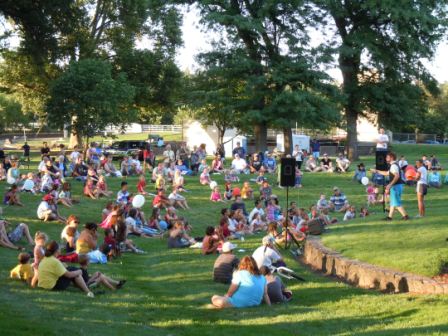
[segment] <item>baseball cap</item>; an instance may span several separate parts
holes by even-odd
[[[264,238],[263,236],[262,243],[263,245],[267,245],[272,244],[275,242],[274,238],[270,236],[265,236]]]
[[[53,196],[49,194],[48,194],[43,197],[43,201],[48,201],[53,199]]]
[[[227,253],[231,251],[236,248],[236,245],[235,245],[230,242],[225,242],[222,246],[222,251],[223,253]]]
[[[333,189],[333,191],[337,191],[340,189],[336,186],[334,186]]]

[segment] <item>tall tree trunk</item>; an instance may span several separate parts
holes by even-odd
[[[73,149],[76,145],[78,148],[82,148],[82,139],[78,134],[71,132],[70,135],[69,145],[69,149]]]
[[[292,131],[291,127],[288,127],[283,129],[284,145],[284,151],[285,155],[290,154],[292,154],[293,141],[292,136]]]
[[[262,123],[255,124],[254,127],[255,147],[255,152],[262,152],[264,153],[267,149],[267,126],[266,122],[260,122]]]
[[[359,157],[357,146],[358,142],[357,137],[357,119],[358,115],[356,111],[351,111],[347,109],[346,113],[347,133],[346,146],[347,155],[350,160],[357,160]]]

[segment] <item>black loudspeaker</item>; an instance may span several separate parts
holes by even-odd
[[[296,163],[295,158],[282,158],[281,161],[280,181],[280,185],[284,187],[294,187],[295,185],[295,169]]]
[[[376,154],[376,170],[385,171],[386,171],[389,169],[387,161],[386,162],[387,151],[377,151]]]

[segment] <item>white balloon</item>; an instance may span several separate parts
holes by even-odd
[[[367,186],[369,182],[369,178],[365,176],[363,178],[362,176],[361,183],[365,186]]]
[[[218,185],[216,181],[211,181],[210,185],[209,185],[212,190]]]
[[[12,177],[9,177],[8,175],[7,179],[7,183],[13,185],[11,184],[15,184],[16,183],[16,179]]]
[[[137,208],[141,208],[144,204],[145,203],[145,199],[143,195],[137,195],[133,198],[132,203],[133,207]]]

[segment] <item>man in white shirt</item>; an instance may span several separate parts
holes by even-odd
[[[259,214],[261,219],[264,221],[265,219],[265,213],[262,207],[262,202],[261,202],[258,200],[256,200],[254,209],[251,211],[248,218],[248,222],[251,223],[253,219],[256,214]]]
[[[231,167],[239,173],[245,173],[245,172],[247,168],[247,164],[245,160],[241,158],[240,158],[239,154],[235,154],[234,159],[232,162]]]
[[[417,218],[424,217],[425,213],[425,209],[424,198],[427,193],[427,177],[428,175],[426,167],[425,167],[422,159],[416,161],[417,172],[416,176],[417,184],[416,190],[418,203],[419,214],[416,216]]]
[[[275,267],[278,263],[284,265],[281,255],[274,249],[274,239],[269,236],[265,236],[262,241],[263,245],[255,250],[252,256],[256,262],[258,267],[259,268],[263,266],[270,268],[273,266]]]
[[[379,131],[378,138],[377,136],[377,141],[376,150],[379,151],[387,151],[388,149],[389,138],[385,132],[384,128],[380,128]]]

